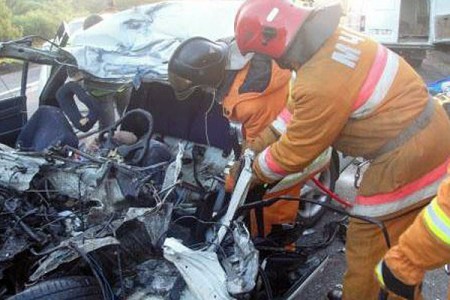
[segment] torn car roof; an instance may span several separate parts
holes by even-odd
[[[65,49],[76,58],[79,69],[84,71],[98,78],[116,82],[126,83],[133,82],[137,85],[143,81],[167,81],[167,64],[172,53],[181,42],[190,37],[201,36],[214,40],[234,36],[234,17],[242,1],[221,1],[172,1],[140,6],[115,14],[92,27],[84,31],[77,31],[70,39]]]

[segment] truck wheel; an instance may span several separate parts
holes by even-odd
[[[102,299],[103,297],[100,287],[94,277],[82,276],[76,276],[72,277],[67,277],[59,279],[50,280],[39,283],[8,299],[11,300],[85,300],[93,300]]]

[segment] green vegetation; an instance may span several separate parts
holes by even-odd
[[[62,21],[69,21],[77,17],[87,16],[92,13],[100,13],[110,11],[120,10],[137,5],[154,2],[156,0],[0,0],[0,41],[4,41],[10,39],[30,35],[38,35],[47,38],[52,38]]]
[[[18,36],[22,33],[20,28],[13,24],[12,19],[13,17],[12,12],[7,5],[5,1],[6,0],[0,0],[0,41],[8,39],[17,37]]]

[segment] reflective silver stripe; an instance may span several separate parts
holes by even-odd
[[[431,184],[416,192],[408,196],[399,199],[394,202],[384,204],[370,205],[366,205],[356,204],[351,210],[352,213],[358,215],[362,215],[370,217],[380,217],[385,216],[389,214],[394,213],[411,206],[421,202],[422,200],[430,198],[436,195],[439,185],[446,177],[446,174],[443,174],[440,178]]]
[[[322,153],[308,166],[301,172],[291,174],[287,176],[280,182],[267,192],[273,193],[288,189],[288,188],[292,187],[300,182],[304,181],[322,169],[329,164],[331,158],[332,152],[332,148],[330,147]]]
[[[424,213],[424,220],[426,225],[433,235],[441,241],[450,247],[450,220],[445,213],[439,206],[437,199],[434,199],[426,209]]]
[[[287,127],[290,122],[291,122],[292,116],[292,115],[287,108],[284,108],[278,115],[276,119],[271,124],[274,129],[281,135],[285,133],[287,131]]]
[[[257,160],[259,166],[264,176],[270,179],[270,180],[277,181],[283,178],[284,176],[277,173],[273,171],[272,170],[268,165],[266,159],[267,153],[269,150],[269,148],[266,148],[263,152],[258,155]]]
[[[271,123],[272,127],[281,135],[285,133],[287,128],[287,124],[280,118],[282,117],[277,117],[277,119]]]
[[[419,132],[425,128],[426,128],[433,116],[435,109],[435,100],[430,96],[425,107],[421,113],[415,119],[394,138],[389,141],[376,151],[373,152],[364,156],[364,158],[369,159],[374,159],[380,156],[390,152],[403,145]]]
[[[397,55],[390,50],[388,50],[387,59],[386,65],[383,71],[383,74],[377,84],[373,92],[367,101],[363,105],[353,112],[351,118],[357,119],[362,118],[370,114],[376,110],[380,103],[382,103],[387,94],[388,93],[397,74],[399,66],[399,59]]]

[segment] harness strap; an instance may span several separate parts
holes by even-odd
[[[370,154],[365,156],[365,158],[370,159],[374,159],[392,151],[406,143],[408,140],[414,136],[428,125],[434,113],[434,104],[435,102],[431,96],[430,97],[425,107],[419,116],[407,127],[400,132],[396,137],[385,144],[379,149],[374,152]]]

